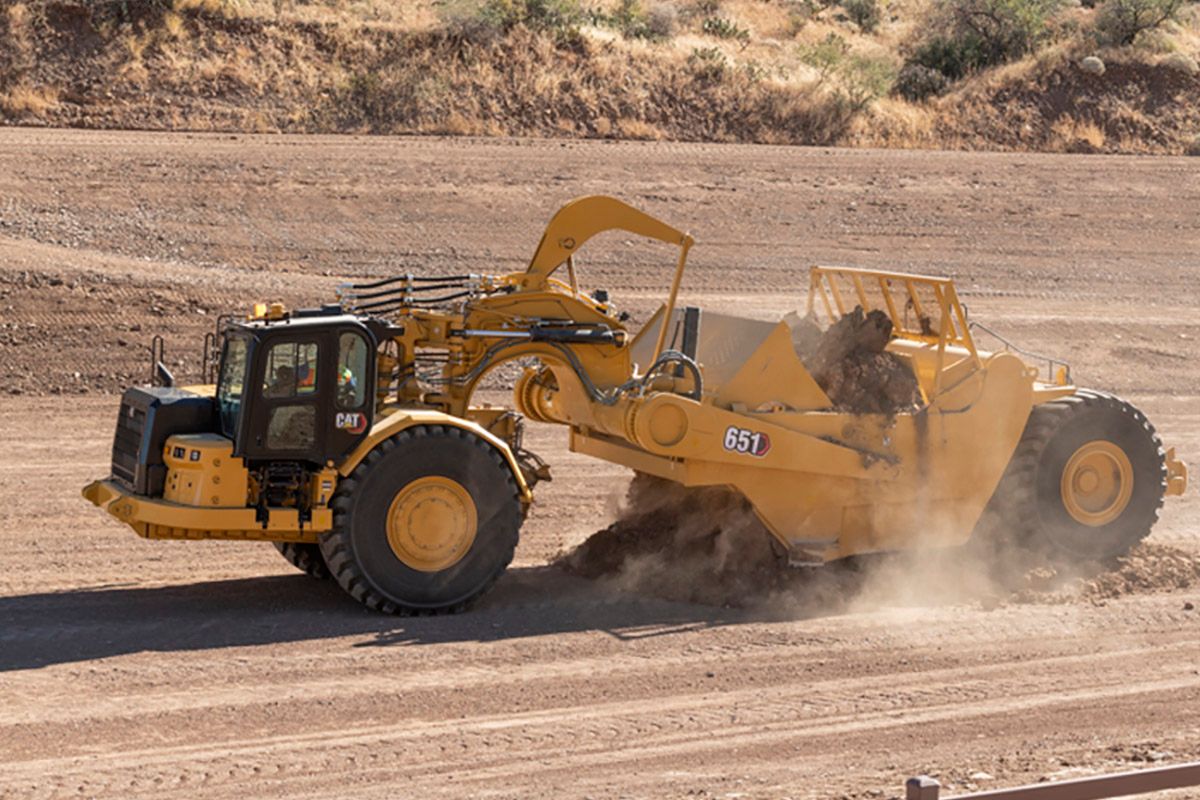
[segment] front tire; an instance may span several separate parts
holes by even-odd
[[[1167,467],[1161,440],[1143,413],[1127,402],[1102,392],[1081,390],[1075,395],[1034,407],[1012,460],[989,507],[1009,540],[1058,559],[1104,561],[1124,554],[1149,534],[1159,515],[1167,485]]]
[[[447,426],[416,426],[380,443],[338,487],[331,504],[334,512],[334,528],[321,538],[321,549],[335,579],[348,593],[372,609],[397,614],[444,613],[462,611],[486,592],[511,563],[523,517],[518,486],[507,462],[494,446],[465,430]]]
[[[293,542],[273,542],[274,546],[287,561],[302,572],[316,579],[327,579],[331,577],[330,573],[318,544]]]

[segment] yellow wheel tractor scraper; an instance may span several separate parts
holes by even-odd
[[[485,592],[510,563],[535,482],[549,476],[545,464],[522,447],[522,418],[567,426],[571,449],[691,487],[722,485],[741,492],[778,543],[797,561],[828,561],[861,553],[964,544],[988,511],[1019,544],[1082,559],[1120,555],[1150,532],[1165,496],[1183,493],[1187,472],[1138,409],[1110,395],[1074,387],[1064,365],[1045,376],[1011,350],[981,351],[950,279],[822,266],[811,269],[807,319],[771,323],[675,306],[692,237],[612,198],[586,197],[566,205],[551,220],[526,271],[499,276],[399,277],[343,287],[338,304],[303,311],[261,305],[247,321],[226,321],[217,333],[215,386],[132,388],[122,397],[109,477],[86,486],[85,497],[147,538],[271,540],[291,563],[315,576],[331,575],[348,593],[375,610],[412,613],[460,610]],[[905,370],[916,400],[906,409],[868,413],[833,402],[798,354],[796,331],[818,319],[827,326],[865,314],[877,323],[881,348]],[[666,302],[640,331],[631,334],[603,291],[582,292],[577,282],[575,254],[594,235],[617,228],[679,247],[678,261]],[[515,412],[471,404],[474,391],[490,370],[515,358],[533,362],[515,386]]]

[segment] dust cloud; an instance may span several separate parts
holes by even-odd
[[[721,487],[687,488],[669,481],[638,473],[631,482],[617,520],[558,559],[559,567],[581,577],[605,581],[621,590],[667,600],[743,609],[787,617],[849,612],[890,607],[976,604],[988,608],[1007,604],[1098,602],[1128,594],[1189,587],[1200,582],[1200,558],[1172,547],[1142,543],[1125,556],[1106,563],[1055,564],[996,535],[976,536],[966,547],[925,549],[854,557],[815,567],[789,565],[786,552],[756,517],[748,502],[737,492]]]

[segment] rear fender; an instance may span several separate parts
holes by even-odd
[[[514,454],[506,442],[474,422],[433,410],[405,409],[378,419],[369,433],[337,467],[339,474],[344,477],[348,476],[369,453],[381,442],[411,427],[438,425],[457,428],[469,432],[485,441],[495,448],[505,460],[517,484],[522,502],[528,504],[532,502],[532,492],[521,471]]]

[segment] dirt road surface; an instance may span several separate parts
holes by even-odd
[[[164,332],[173,367],[185,378],[199,373],[199,340],[220,312],[243,310],[255,298],[320,303],[347,277],[518,269],[531,253],[546,219],[563,202],[582,193],[614,193],[696,234],[686,301],[768,318],[800,304],[810,262],[953,273],[973,316],[1032,349],[1066,357],[1080,382],[1121,392],[1144,408],[1169,443],[1199,463],[1200,160],[884,152],[670,144],[210,136],[4,130],[0,132],[0,675],[0,797],[224,798],[325,797],[888,797],[900,793],[904,777],[926,771],[957,787],[983,788],[1200,758],[1200,588],[1173,572],[1136,574],[1119,596],[996,601],[913,582],[851,607],[796,614],[787,603],[753,612],[665,602],[570,577],[547,565],[553,556],[609,522],[628,474],[567,452],[561,429],[532,428],[529,441],[556,469],[525,527],[515,566],[473,613],[450,618],[401,620],[366,612],[333,586],[299,575],[266,544],[144,542],[85,503],[77,490],[106,471],[118,387],[145,377],[149,336]],[[581,274],[641,319],[655,307],[667,283],[672,254],[613,234],[583,255]],[[1200,555],[1200,507],[1195,490],[1168,505],[1151,542],[1167,550],[1184,574]]]

